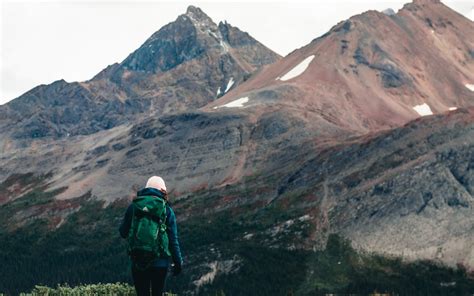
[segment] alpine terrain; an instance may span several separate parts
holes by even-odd
[[[416,0],[399,10],[369,11],[339,23],[328,32],[282,58],[249,35],[228,23],[215,23],[199,8],[190,6],[187,12],[155,33],[123,61],[108,67],[87,82],[58,82],[37,87],[0,108],[0,238],[2,245],[0,272],[0,292],[16,293],[29,290],[36,284],[130,282],[126,243],[118,236],[118,227],[128,204],[152,174],[164,177],[177,218],[184,259],[183,275],[168,280],[169,289],[182,295],[315,295],[327,293],[363,293],[382,292],[409,295],[469,295],[474,293],[474,56],[474,23],[436,0]]]

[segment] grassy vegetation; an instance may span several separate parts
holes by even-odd
[[[85,296],[106,295],[129,296],[136,295],[134,288],[130,285],[122,283],[111,283],[107,284],[100,284],[84,285],[80,285],[73,287],[66,285],[59,285],[55,288],[51,288],[46,286],[37,286],[31,291],[27,293],[20,293],[20,296]]]
[[[25,293],[23,292],[18,295],[23,296],[96,296],[103,295],[126,296],[135,296],[136,294],[134,287],[128,284],[122,283],[111,283],[103,284],[99,283],[99,284],[84,285],[80,285],[73,287],[68,286],[70,285],[59,285],[55,288],[51,288],[46,286],[36,286],[29,292]],[[177,296],[177,294],[166,292],[165,291],[164,296]],[[0,293],[0,296],[4,295]]]
[[[366,294],[378,292],[393,295],[472,295],[474,291],[474,281],[468,277],[465,271],[461,269],[455,270],[427,261],[420,261],[409,263],[404,263],[398,258],[391,258],[375,255],[358,253],[351,247],[350,242],[335,235],[330,235],[326,249],[316,253],[309,257],[308,266],[308,276],[304,284],[298,290],[298,295],[316,295],[330,293],[339,293],[346,294],[353,293]]]
[[[242,239],[244,232],[256,232],[255,222],[244,219],[229,219],[229,214],[225,212],[209,218],[200,217],[192,219],[181,225],[180,231],[182,239],[183,250],[189,252],[186,257],[186,274],[176,278],[169,278],[168,287],[173,291],[193,290],[199,295],[255,295],[257,290],[259,295],[285,295],[305,280],[305,267],[301,268],[307,251],[291,251],[267,247],[254,240],[248,241]],[[191,283],[207,272],[201,268],[203,263],[217,261],[221,261],[236,260],[236,267],[233,271],[226,273],[218,273],[212,282],[198,288]]]
[[[467,277],[465,271],[449,269],[429,262],[404,263],[399,259],[359,253],[352,249],[349,242],[335,235],[330,236],[325,250],[314,252],[288,248],[292,242],[298,242],[304,233],[304,222],[294,222],[291,227],[274,235],[267,231],[273,227],[303,214],[300,209],[291,208],[292,199],[299,198],[294,194],[288,193],[266,206],[256,206],[251,203],[236,205],[216,213],[204,213],[207,208],[220,202],[220,195],[237,194],[238,190],[231,187],[225,192],[220,192],[206,197],[206,192],[201,192],[203,196],[176,203],[175,210],[179,218],[182,213],[194,213],[178,224],[185,263],[182,275],[168,278],[168,290],[180,294],[189,290],[199,295],[256,295],[290,295],[322,295],[327,293],[362,294],[381,292],[405,295],[474,295],[474,281]],[[101,201],[82,200],[80,210],[70,215],[60,228],[52,230],[46,220],[37,219],[30,221],[23,227],[11,232],[0,230],[2,249],[0,253],[0,290],[13,295],[28,290],[30,295],[55,295],[61,291],[91,291],[95,289],[120,289],[129,295],[131,279],[125,241],[118,236],[118,228],[127,205],[124,201],[111,204],[106,209]],[[27,202],[45,204],[52,202],[52,195],[38,190],[11,203],[0,207],[0,214],[6,217]],[[195,283],[210,270],[209,262],[232,262],[226,273],[219,269],[213,280],[197,287]],[[246,192],[258,199],[260,192],[247,188]],[[120,282],[125,284],[93,285],[99,282]],[[245,234],[254,234],[250,239],[244,239]],[[119,291],[111,294],[121,295]]]
[[[32,221],[14,232],[0,232],[0,241],[2,241],[2,250],[0,257],[2,264],[0,268],[0,291],[5,291],[16,294],[38,285],[54,286],[59,283],[67,283],[71,285],[85,284],[101,282],[129,282],[128,265],[128,260],[125,250],[125,243],[118,236],[118,229],[119,218],[123,213],[123,208],[112,205],[106,210],[102,210],[102,203],[90,201],[84,204],[81,210],[71,215],[65,224],[57,230],[48,229],[48,221],[40,219]]]

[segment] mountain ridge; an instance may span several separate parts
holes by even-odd
[[[330,31],[275,63],[264,68],[235,91],[210,104],[210,108],[225,104],[240,97],[250,97],[249,104],[255,108],[266,101],[265,97],[258,95],[265,90],[281,94],[277,104],[291,104],[296,108],[312,110],[318,121],[329,121],[325,118],[317,119],[327,113],[332,113],[331,118],[339,118],[336,124],[345,129],[360,133],[399,126],[421,115],[418,111],[420,106],[430,108],[429,112],[442,112],[459,107],[472,105],[474,94],[466,85],[473,79],[474,61],[471,54],[474,42],[466,32],[474,31],[473,23],[438,2],[427,5],[418,2],[406,4],[397,14],[389,16],[378,11],[369,11],[352,17],[334,26]],[[289,70],[298,68],[307,57],[315,57],[303,73],[287,81],[280,78]],[[277,89],[292,87],[295,91],[289,97]],[[298,96],[298,100],[291,100],[291,96]],[[456,44],[455,48],[448,44]]]
[[[370,11],[337,24],[331,31],[285,57],[268,64],[273,55],[254,43],[244,32],[224,23],[194,27],[190,16],[177,17],[191,33],[179,36],[167,35],[157,41],[168,45],[159,48],[165,52],[183,45],[187,52],[187,38],[208,52],[168,69],[177,59],[166,64],[140,52],[157,40],[148,41],[123,61],[137,72],[114,63],[88,82],[71,84],[59,80],[50,88],[40,87],[24,99],[34,103],[44,92],[50,99],[47,104],[60,105],[62,96],[71,93],[89,109],[90,93],[97,94],[95,104],[103,104],[120,118],[99,118],[96,123],[110,126],[55,138],[49,135],[31,139],[31,133],[22,138],[9,137],[8,129],[18,122],[0,122],[0,220],[5,226],[0,235],[13,239],[32,228],[37,238],[47,230],[49,240],[36,242],[43,247],[59,240],[65,255],[59,270],[79,257],[87,263],[87,255],[101,239],[112,246],[104,260],[125,274],[125,262],[113,233],[128,203],[150,175],[160,175],[165,178],[180,225],[184,228],[183,245],[187,249],[190,269],[183,282],[185,292],[199,295],[199,280],[212,270],[219,276],[239,277],[253,264],[243,260],[251,254],[272,262],[281,255],[300,260],[294,265],[305,266],[315,253],[328,247],[331,235],[335,233],[347,238],[360,251],[387,255],[410,261],[425,260],[458,268],[459,273],[473,274],[474,266],[472,248],[474,173],[473,169],[474,93],[466,85],[473,78],[474,56],[470,55],[474,39],[461,33],[473,30],[474,26],[435,1],[415,1],[393,15]],[[62,126],[60,113],[50,121],[41,114],[36,117],[51,130]],[[92,234],[92,243],[64,232],[72,225],[80,233]],[[313,268],[300,269],[299,275],[313,285]],[[200,90],[203,94],[200,108],[186,99]],[[203,23],[208,21],[195,6],[188,11]],[[250,75],[246,69],[252,68],[253,59],[263,64]],[[195,78],[206,78],[209,84],[199,89]],[[259,268],[263,273],[271,272],[274,266],[263,264]],[[159,96],[169,93],[169,103],[152,99]],[[267,280],[275,285],[287,278],[283,276]],[[152,111],[145,116],[131,116],[143,109]],[[11,260],[6,268],[16,268],[17,262]],[[107,106],[110,97],[114,97],[116,106]],[[252,251],[255,246],[265,251],[262,255]],[[332,266],[340,266],[337,260],[327,262]],[[90,117],[74,118],[70,120],[84,121]],[[0,114],[12,110],[0,108]],[[132,101],[127,95],[137,95]]]
[[[224,92],[226,86],[232,79],[234,88],[253,72],[263,65],[281,57],[236,27],[222,23],[218,26],[200,8],[190,7],[187,12],[155,33],[141,46],[121,62],[109,66],[85,82],[73,82],[66,85],[64,80],[59,80],[49,85],[39,85],[18,98],[0,107],[0,114],[5,114],[7,118],[0,118],[0,132],[17,139],[28,139],[42,137],[60,138],[69,135],[88,134],[119,125],[140,116],[157,115],[195,109],[208,103]],[[8,120],[16,121],[19,128],[12,133],[2,123]],[[231,41],[232,45],[223,40],[220,30],[227,32],[226,38]],[[85,109],[75,103],[76,99],[87,105]],[[190,15],[195,15],[199,20],[191,21]],[[223,90],[216,94],[218,87]]]

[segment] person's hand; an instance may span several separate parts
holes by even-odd
[[[172,274],[175,276],[179,275],[181,273],[182,267],[181,263],[175,263],[172,267]]]

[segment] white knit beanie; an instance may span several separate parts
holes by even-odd
[[[146,188],[154,188],[158,190],[162,190],[166,191],[166,186],[164,181],[161,177],[157,176],[153,176],[149,178],[146,184]]]

